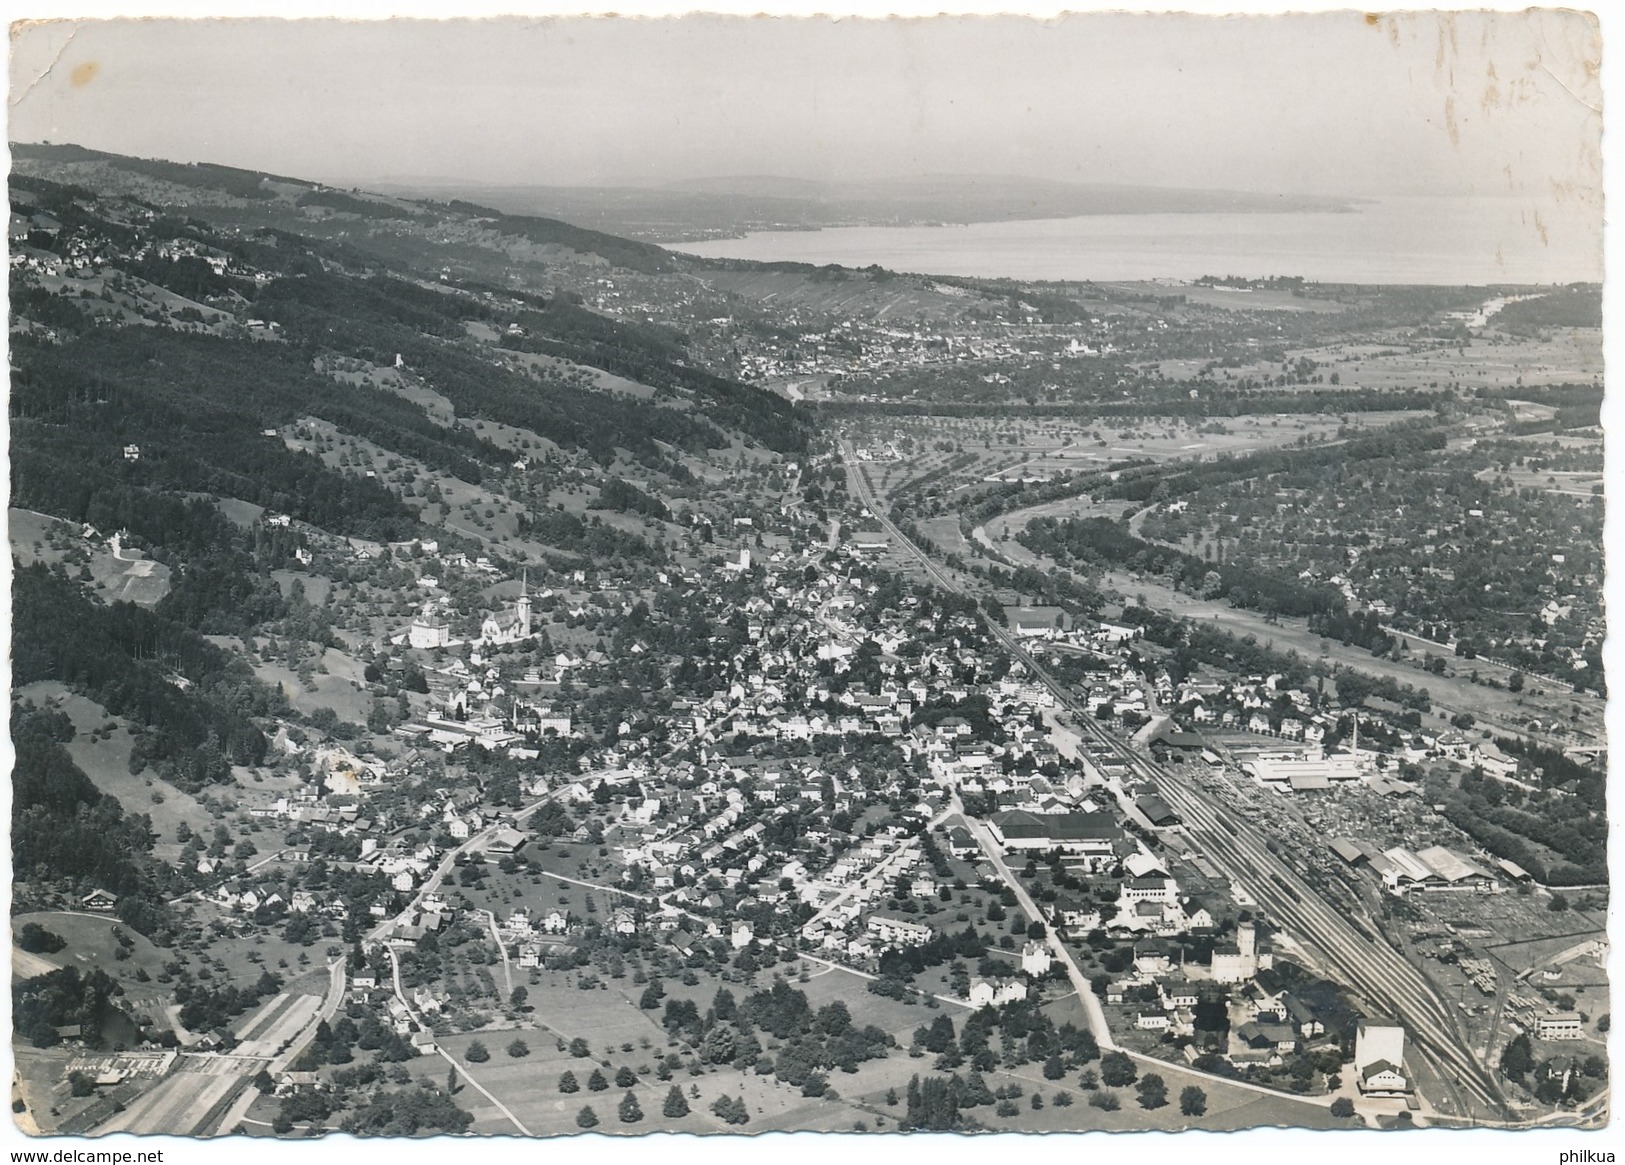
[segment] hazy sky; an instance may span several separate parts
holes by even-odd
[[[209,160],[346,183],[428,175],[497,183],[579,184],[737,174],[864,178],[927,173],[1006,173],[1071,180],[1293,192],[1511,194],[1595,215],[1601,192],[1599,46],[1581,17],[1506,12],[1381,16],[1347,13],[1231,18],[1091,14],[1044,22],[1011,17],[896,21],[693,18],[681,20],[557,19],[474,22],[117,21],[35,26],[13,33],[10,135],[186,161]]]

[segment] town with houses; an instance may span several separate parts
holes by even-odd
[[[1413,1113],[1422,1099],[1407,1065],[1404,1023],[1360,1009],[1338,985],[1275,962],[1298,954],[1289,932],[1184,835],[1183,819],[1136,758],[1151,754],[1226,790],[1234,805],[1330,797],[1368,827],[1320,840],[1313,862],[1366,898],[1405,902],[1441,891],[1500,897],[1527,886],[1531,876],[1512,861],[1490,859],[1442,820],[1390,846],[1393,823],[1418,814],[1416,789],[1391,775],[1398,762],[1431,759],[1515,783],[1518,760],[1452,731],[1410,733],[1394,749],[1324,748],[1346,719],[1388,732],[1382,710],[1342,711],[1280,674],[1177,679],[1142,652],[1138,628],[1011,605],[999,614],[1022,655],[1009,653],[973,606],[898,580],[893,539],[881,530],[854,531],[831,548],[812,525],[784,522],[771,553],[738,547],[640,581],[581,571],[532,583],[428,539],[377,547],[306,532],[302,560],[407,561],[427,599],[411,619],[379,636],[364,653],[377,692],[420,676],[403,716],[371,747],[287,724],[271,743],[280,765],[310,776],[297,790],[244,798],[241,811],[274,851],[248,868],[195,837],[186,855],[199,887],[188,896],[226,934],[283,919],[301,934],[360,935],[342,965],[348,998],[372,1010],[421,1056],[479,1018],[432,979],[403,987],[401,956],[469,926],[492,937],[508,980],[573,967],[604,943],[744,969],[800,960],[967,1009],[1023,1006],[1070,993],[1082,1001],[1096,1041],[1214,1074],[1347,1099],[1356,1113]],[[663,724],[627,719],[589,746],[568,693],[590,687],[614,662],[606,652],[544,649],[544,619],[658,603],[672,590],[692,598],[712,626],[735,622],[742,633],[708,696],[676,697]],[[993,896],[1020,923],[938,992],[896,956],[922,950],[934,964],[971,894]],[[498,905],[458,887],[487,865],[593,889],[601,905]],[[1508,1009],[1539,1040],[1580,1039],[1581,1019],[1533,994]],[[466,609],[449,597],[462,578],[517,591],[512,603]],[[1065,704],[1035,661],[1067,666],[1078,680]],[[229,1048],[232,1036],[192,1031],[181,1047]],[[1084,730],[1085,723],[1141,725],[1118,741]],[[275,1092],[319,1080],[311,1071],[288,1068]],[[117,897],[98,890],[79,905],[111,912]],[[726,590],[750,582],[743,603]]]
[[[25,1133],[269,1136],[682,1132],[1601,1126],[1608,1118],[1600,570],[1600,386],[1570,382],[1462,387],[1425,360],[1548,360],[1595,343],[1588,286],[1531,294],[1302,287],[1221,293],[1209,284],[1005,285],[864,271],[698,266],[652,247],[487,208],[342,192],[308,182],[38,146],[13,186],[15,847],[13,1112]],[[1494,591],[1469,560],[1488,512],[1504,517]],[[1352,473],[1419,500],[1346,513]],[[1457,565],[1424,573],[1385,559],[1426,546]],[[217,415],[213,385],[261,386]]]

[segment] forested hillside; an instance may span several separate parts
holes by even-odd
[[[710,369],[685,334],[635,310],[607,312],[585,306],[581,289],[634,275],[660,278],[675,296],[693,293],[684,260],[651,245],[465,203],[412,203],[255,171],[119,157],[74,146],[17,146],[11,183],[11,496],[51,537],[14,547],[14,684],[76,695],[130,726],[127,767],[161,805],[165,789],[204,799],[268,760],[269,737],[291,721],[357,733],[326,707],[308,719],[286,692],[314,690],[324,651],[356,646],[334,632],[343,615],[304,594],[315,545],[324,558],[314,569],[342,579],[346,560],[421,537],[538,578],[548,565],[666,561],[662,536],[679,518],[692,523],[699,471],[712,464],[769,465],[806,451],[810,428],[788,402]],[[164,884],[172,872],[150,855],[159,831],[75,761],[76,729],[51,696],[42,707],[14,700],[12,732],[18,748],[12,828],[17,877],[76,895],[95,885],[118,895],[124,919],[149,934],[165,927]]]

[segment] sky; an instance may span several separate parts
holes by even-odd
[[[1508,12],[1367,16],[1340,12],[1246,17],[1085,14],[1047,21],[1017,17],[893,20],[540,18],[480,21],[81,21],[13,29],[9,135],[182,161],[208,160],[345,184],[433,178],[500,184],[618,185],[740,173],[853,180],[944,173],[1010,174],[1064,180],[1337,195],[1432,194],[1520,196],[1565,213],[1597,215],[1601,197],[1599,41],[1583,16]]]

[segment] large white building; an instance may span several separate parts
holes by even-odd
[[[1403,1027],[1362,1018],[1357,1029],[1354,1060],[1360,1090],[1365,1094],[1392,1095],[1409,1091],[1409,1082],[1404,1073],[1404,1055],[1405,1035]]]
[[[866,928],[885,943],[901,946],[905,945],[916,946],[923,945],[931,940],[934,934],[933,928],[928,925],[909,920],[881,914],[870,916]]]
[[[427,610],[414,619],[408,631],[407,642],[411,648],[426,649],[446,647],[451,645],[450,627],[446,621],[433,615]]]
[[[1258,973],[1259,965],[1256,943],[1256,928],[1251,920],[1238,924],[1235,944],[1221,944],[1215,948],[1212,958],[1212,977],[1215,982],[1228,984],[1248,982]]]
[[[480,636],[477,645],[498,645],[524,642],[531,638],[532,630],[532,607],[527,583],[522,580],[522,589],[512,613],[498,614],[494,612],[487,615],[482,622]]]
[[[1040,941],[1030,940],[1023,947],[1021,961],[1022,971],[1035,977],[1041,977],[1048,973],[1052,964],[1052,956],[1050,950]]]

